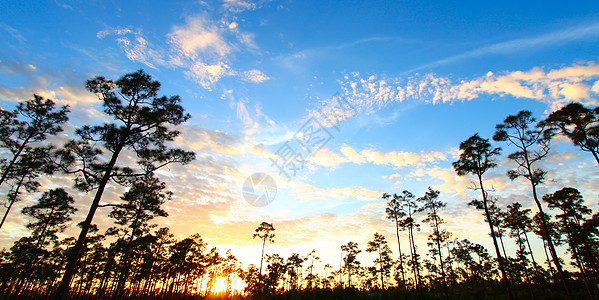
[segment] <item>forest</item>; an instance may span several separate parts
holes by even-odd
[[[86,88],[101,101],[104,115],[102,121],[77,128],[69,140],[60,145],[51,142],[69,123],[69,106],[58,106],[53,100],[34,95],[33,99],[19,103],[14,110],[0,109],[0,184],[5,208],[0,226],[1,231],[8,215],[21,213],[28,219],[27,234],[18,238],[11,247],[0,254],[0,297],[10,299],[110,299],[195,298],[388,299],[596,299],[599,289],[599,214],[591,211],[577,187],[566,187],[545,195],[539,194],[536,188],[552,178],[538,165],[551,152],[551,141],[557,137],[565,138],[599,164],[599,109],[572,102],[539,121],[526,110],[509,116],[495,127],[495,134],[488,138],[474,134],[459,145],[459,159],[452,163],[456,174],[474,179],[480,197],[467,204],[483,215],[493,247],[489,249],[448,231],[441,215],[446,205],[440,192],[431,187],[421,196],[406,190],[381,194],[386,207],[381,213],[396,234],[393,241],[374,231],[370,242],[362,245],[350,240],[340,246],[342,263],[321,261],[317,248],[308,253],[295,253],[288,257],[265,252],[265,248],[276,241],[276,224],[267,220],[256,226],[253,238],[262,250],[259,264],[244,266],[231,252],[211,247],[198,232],[178,241],[168,227],[157,228],[155,218],[169,218],[162,206],[174,195],[156,174],[171,164],[186,165],[195,159],[196,153],[173,147],[171,142],[180,134],[176,127],[190,119],[177,96],[159,96],[160,83],[141,70],[115,80],[99,77],[86,81]],[[486,182],[486,172],[496,167],[504,145],[518,150],[505,155],[517,166],[506,174],[512,180],[521,179],[536,207],[530,209],[517,202],[508,203],[506,210],[499,207]],[[85,194],[90,202],[89,211],[76,211],[75,199],[61,186],[44,187],[40,179],[55,174],[69,175],[71,186]],[[126,189],[117,203],[102,202],[108,188],[116,185]],[[105,211],[114,225],[102,232],[94,223],[94,218]],[[417,248],[415,231],[428,232],[428,249]],[[26,196],[35,196],[37,201],[18,212],[11,208]],[[534,236],[543,241],[543,252],[535,256],[529,240]],[[70,226],[77,226],[81,234],[67,237],[62,233]],[[377,257],[372,261],[360,261],[357,255],[366,251]],[[516,256],[510,256],[506,251],[507,244],[516,245]],[[73,214],[86,215],[83,222],[72,224]]]

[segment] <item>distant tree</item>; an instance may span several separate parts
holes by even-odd
[[[534,269],[538,272],[538,268],[531,249],[527,234],[528,229],[532,226],[532,219],[528,216],[532,210],[528,209],[522,209],[522,204],[515,202],[509,205],[508,205],[503,217],[503,222],[506,227],[510,229],[510,235],[516,238],[516,244],[518,245],[517,256],[519,263],[520,272],[513,272],[523,274],[526,281],[530,289],[532,298],[535,298],[534,291],[532,287],[532,276],[530,276],[529,265],[530,261],[526,257],[529,253],[533,264]],[[529,249],[526,249],[527,245]]]
[[[482,245],[473,243],[466,239],[456,240],[450,251],[453,259],[464,267],[463,269],[458,269],[458,272],[462,278],[466,281],[474,282],[478,284],[484,284],[485,280],[492,278],[493,266],[491,259],[486,249]]]
[[[279,283],[284,276],[287,272],[287,265],[284,260],[284,258],[279,256],[279,254],[274,254],[272,255],[266,255],[267,266],[266,268],[268,275],[265,280],[264,284],[266,290],[270,291],[274,291],[277,287]]]
[[[146,265],[148,269],[147,274],[149,275],[148,282],[149,286],[155,285],[157,281],[161,280],[166,281],[169,275],[169,271],[170,264],[169,259],[171,246],[175,243],[174,234],[171,233],[169,227],[162,227],[155,231],[154,234],[155,238],[150,245],[148,255],[145,257]]]
[[[299,280],[301,279],[302,266],[305,261],[306,260],[296,253],[294,253],[287,259],[286,266],[287,273],[289,276],[289,288],[294,291],[299,290],[300,286]]]
[[[161,83],[152,80],[151,76],[141,71],[124,76],[115,82],[101,76],[87,82],[86,86],[89,91],[95,93],[103,103],[106,115],[113,119],[112,123],[95,126],[84,126],[76,131],[82,140],[68,142],[60,152],[62,163],[76,163],[74,168],[65,168],[66,171],[77,175],[76,186],[86,192],[96,188],[96,192],[76,243],[68,262],[60,285],[56,295],[56,299],[65,299],[68,294],[69,286],[77,265],[86,236],[105,189],[111,180],[124,183],[123,179],[145,174],[138,174],[130,167],[119,167],[116,162],[123,150],[131,150],[133,157],[139,159],[139,165],[151,167],[150,171],[154,171],[170,163],[188,163],[196,157],[194,153],[168,147],[167,142],[171,141],[180,133],[170,128],[184,123],[190,116],[185,113],[178,96],[168,97],[157,97]],[[108,161],[100,161],[98,155],[104,151],[108,152]]]
[[[325,289],[330,288],[331,288],[333,279],[334,279],[334,276],[329,276],[329,275],[328,271],[332,269],[333,268],[332,265],[328,264],[324,264],[326,265],[323,267],[325,272],[324,276],[321,279],[321,287]]]
[[[387,218],[395,223],[397,241],[398,245],[398,249],[399,257],[398,259],[399,263],[399,269],[402,277],[400,285],[404,285],[406,280],[405,275],[403,264],[403,257],[401,249],[399,230],[400,225],[399,221],[405,216],[405,212],[403,211],[401,206],[398,200],[398,195],[394,194],[392,199],[390,194],[384,193],[382,197],[383,199],[387,200],[386,215]]]
[[[362,251],[358,248],[358,244],[350,241],[345,245],[341,245],[341,250],[347,254],[343,257],[344,267],[348,274],[348,287],[352,287],[352,283],[351,278],[352,273],[360,267],[360,263],[357,259],[357,255]]]
[[[43,193],[43,194],[36,204],[26,207],[22,211],[23,214],[36,220],[27,224],[26,227],[32,231],[31,237],[35,240],[38,248],[45,248],[49,246],[49,242],[56,242],[58,238],[56,234],[64,231],[67,227],[67,222],[71,220],[71,216],[77,209],[73,207],[74,199],[62,188],[53,189]]]
[[[53,101],[34,94],[33,99],[18,104],[15,110],[11,112],[0,109],[0,149],[6,150],[6,155],[0,161],[0,186],[7,184],[11,187],[5,205],[7,209],[0,223],[1,228],[14,203],[18,201],[18,197],[22,188],[30,192],[36,191],[40,184],[35,180],[42,174],[52,174],[56,169],[52,157],[53,146],[46,141],[48,135],[56,135],[62,131],[61,125],[68,121],[68,106],[57,107]]]
[[[452,254],[452,258],[459,266],[461,265],[465,268],[458,268],[457,272],[463,280],[470,280],[476,275],[474,266],[476,263],[474,259],[472,249],[473,245],[468,239],[464,239],[455,241],[454,245],[449,252]]]
[[[521,111],[516,115],[511,115],[506,118],[503,123],[497,125],[495,134],[493,139],[497,141],[503,141],[517,148],[519,150],[507,156],[511,159],[518,165],[516,169],[510,170],[507,174],[509,178],[513,180],[522,177],[526,178],[530,182],[532,195],[537,207],[543,218],[541,219],[543,227],[547,227],[547,221],[544,217],[543,208],[537,193],[537,186],[545,181],[546,171],[535,167],[535,164],[545,157],[546,157],[549,151],[549,140],[543,136],[543,125],[535,126],[536,119],[531,116],[531,112],[527,111]],[[550,235],[546,235],[545,238],[552,257],[567,294],[570,295],[570,291],[565,276],[552,240]]]
[[[544,137],[551,138],[558,134],[564,135],[570,139],[574,145],[578,147],[583,151],[590,152],[593,156],[599,165],[599,107],[593,108],[588,108],[579,103],[571,103],[552,113],[545,119],[541,121],[540,126],[545,127]]]
[[[542,224],[542,220],[541,213],[537,212],[532,219],[531,229],[543,242],[543,248],[546,259],[545,263],[547,267],[550,274],[556,274],[553,265],[552,260],[549,254],[548,246],[544,237],[547,233],[552,235],[552,240],[556,241],[560,241],[560,235],[557,229],[559,227],[556,222],[554,222],[551,220],[549,215],[545,214],[544,218],[547,220],[547,226],[548,232],[546,232]],[[563,263],[562,259],[560,257],[560,263]]]
[[[171,254],[169,258],[169,274],[171,279],[171,283],[169,287],[169,293],[175,292],[175,286],[179,290],[183,288],[183,293],[187,293],[189,286],[195,282],[203,274],[205,270],[202,264],[206,258],[206,251],[207,245],[203,240],[199,234],[195,234],[190,237],[175,243],[170,247]]]
[[[503,279],[510,299],[514,298],[506,271],[505,264],[501,255],[497,241],[494,227],[492,223],[487,201],[488,195],[483,184],[483,174],[490,169],[496,167],[496,163],[494,163],[494,156],[499,155],[501,150],[500,148],[493,148],[487,139],[483,139],[477,133],[460,144],[461,153],[458,161],[452,164],[456,172],[460,177],[469,174],[473,174],[477,177],[482,196],[482,200],[487,222],[489,225],[491,235],[495,249]]]
[[[411,265],[414,275],[415,285],[419,290],[421,286],[420,269],[419,256],[416,248],[414,234],[414,230],[419,230],[420,224],[418,224],[414,218],[414,214],[418,212],[418,204],[415,197],[411,192],[404,190],[397,198],[402,210],[404,213],[404,218],[400,220],[400,227],[408,229],[408,241],[410,246],[411,260]]]
[[[259,278],[263,277],[262,276],[262,267],[264,258],[264,254],[265,246],[267,241],[274,243],[274,240],[275,234],[273,233],[275,230],[274,226],[271,223],[263,222],[259,225],[259,227],[255,229],[255,234],[254,232],[253,238],[258,238],[262,240],[262,250],[260,266],[259,273]],[[260,285],[260,280],[258,284]]]
[[[490,222],[495,230],[495,234],[498,239],[504,258],[508,258],[505,248],[505,244],[503,240],[504,233],[506,232],[505,228],[504,218],[505,212],[500,209],[496,204],[498,200],[492,197],[487,197],[487,208],[489,212],[490,220],[488,220],[485,212],[485,208],[484,204],[482,200],[474,199],[469,202],[468,205],[473,207],[478,210],[483,210],[484,222]],[[509,268],[506,268],[508,273],[509,276]]]
[[[244,288],[244,292],[251,296],[257,296],[262,292],[262,288],[260,284],[261,280],[259,270],[254,264],[250,264],[245,272],[242,273],[242,278],[246,284]]]
[[[117,287],[115,291],[115,297],[120,298],[125,287],[125,283],[129,276],[130,262],[130,257],[134,240],[148,234],[151,228],[149,221],[157,216],[164,217],[169,216],[160,206],[169,200],[172,194],[170,191],[164,191],[166,185],[154,176],[154,172],[148,172],[144,177],[132,177],[131,188],[121,198],[124,203],[113,206],[113,210],[108,216],[115,219],[115,223],[121,227],[113,227],[108,230],[117,231],[122,231],[120,237],[124,242],[124,252],[120,264],[120,274]]]
[[[439,259],[441,275],[443,277],[444,289],[446,297],[448,297],[447,281],[445,271],[441,246],[444,236],[439,226],[444,223],[443,219],[438,215],[438,210],[445,207],[447,204],[439,200],[439,196],[440,192],[429,187],[425,195],[416,200],[424,204],[419,209],[419,211],[427,212],[427,215],[423,222],[429,223],[433,231],[431,240],[436,243],[437,249],[437,255]]]
[[[73,206],[74,201],[65,190],[60,188],[45,192],[40,198],[36,204],[23,208],[23,214],[33,219],[25,226],[31,231],[31,235],[18,240],[11,249],[11,259],[14,265],[13,273],[15,277],[19,279],[17,283],[16,290],[20,290],[26,282],[38,281],[38,285],[48,277],[52,276],[56,271],[52,265],[52,252],[51,243],[58,244],[58,238],[57,234],[63,232],[67,227],[67,222],[71,220],[71,216],[76,210]]]
[[[529,215],[532,211],[529,209],[522,209],[522,205],[518,202],[515,202],[507,206],[507,210],[504,218],[504,222],[507,226],[518,239],[520,248],[523,249],[526,245],[528,248],[528,252],[530,255],[533,266],[537,273],[539,272],[539,268],[535,260],[528,236],[528,232],[532,231],[533,225],[533,219]],[[526,250],[522,250],[523,252]]]
[[[228,296],[232,293],[232,288],[233,276],[240,274],[241,270],[241,264],[235,256],[231,252],[231,250],[227,250],[226,255],[222,263],[221,276],[226,279],[226,288],[225,295]]]
[[[560,222],[559,232],[566,235],[569,248],[575,266],[578,267],[581,274],[590,297],[594,298],[593,287],[589,274],[587,264],[595,260],[599,253],[597,249],[599,243],[593,240],[593,234],[585,229],[592,229],[584,226],[587,217],[591,214],[591,210],[584,204],[584,199],[578,190],[574,188],[566,187],[552,194],[547,194],[542,199],[548,203],[550,208],[558,208],[562,213],[555,216]],[[587,254],[588,262],[585,260],[584,254]]]
[[[308,267],[309,271],[309,273],[306,278],[307,280],[307,286],[308,290],[313,288],[313,284],[315,281],[315,276],[313,271],[314,265],[314,261],[317,261],[321,259],[317,256],[316,257],[316,252],[314,248],[307,256],[305,260],[306,261],[310,261],[310,266]]]
[[[392,253],[384,236],[375,232],[373,240],[368,242],[367,252],[375,252],[379,256],[375,259],[374,263],[379,265],[379,269],[374,271],[380,275],[381,284],[381,288],[385,290],[385,280],[390,274],[391,269],[393,265],[393,260],[391,257]]]
[[[209,296],[216,283],[217,279],[221,276],[222,263],[225,259],[218,253],[218,249],[214,246],[204,257],[200,262],[200,267],[194,270],[195,274],[201,281],[205,274],[207,278],[206,283],[206,287],[204,295],[207,297]]]

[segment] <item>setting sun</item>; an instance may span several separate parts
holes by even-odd
[[[212,293],[222,293],[227,292],[227,279],[222,277],[218,277],[220,278],[217,278],[214,285],[212,289]]]

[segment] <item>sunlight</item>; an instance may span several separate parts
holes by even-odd
[[[209,291],[206,291],[209,278],[204,278],[200,281],[194,289],[194,294],[198,295],[217,294],[225,294],[227,291],[227,277],[220,277],[220,276],[215,279],[214,284]],[[246,285],[244,281],[236,275],[231,275],[230,280],[230,287],[229,294],[238,294],[242,292]]]
[[[227,291],[227,279],[223,277],[218,277],[215,282],[214,287],[213,285],[212,292],[215,293],[223,293]]]

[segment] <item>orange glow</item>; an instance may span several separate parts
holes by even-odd
[[[246,285],[244,281],[236,275],[232,275],[230,278],[230,286],[229,295],[242,294]],[[214,295],[219,294],[224,295],[227,291],[227,284],[228,282],[226,277],[217,277],[214,282],[214,284],[208,293]],[[204,278],[201,282],[198,282],[198,285],[194,291],[196,295],[201,295],[206,296],[208,291],[206,291],[207,284],[208,282],[208,278]]]
[[[216,280],[214,285],[212,289],[212,293],[223,293],[227,291],[227,279],[222,277],[218,277]]]

